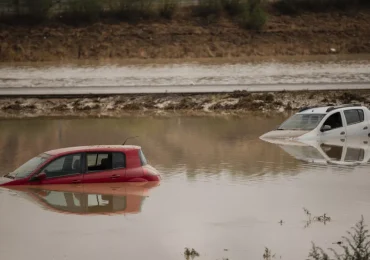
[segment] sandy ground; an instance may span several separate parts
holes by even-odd
[[[100,116],[115,117],[130,114],[162,114],[168,112],[181,112],[197,114],[239,114],[251,112],[274,113],[289,113],[306,106],[325,105],[335,105],[353,103],[359,103],[370,106],[370,90],[348,90],[346,91],[315,91],[283,92],[251,93],[242,91],[238,91],[226,94],[153,94],[131,95],[122,95],[99,97],[47,98],[2,98],[0,101],[0,117],[5,118],[39,117],[42,116]]]
[[[20,26],[15,27],[0,25],[0,61],[4,62],[15,61],[19,62],[34,61],[96,60],[123,59],[192,59],[222,57],[226,58],[286,55],[317,55],[335,53],[345,54],[362,53],[370,53],[370,10],[365,10],[360,12],[344,13],[339,12],[321,13],[312,13],[295,16],[287,16],[270,14],[265,28],[260,32],[247,31],[240,28],[225,17],[213,23],[206,23],[200,19],[179,17],[172,21],[148,22],[137,24],[120,23],[110,24],[100,23],[78,28],[62,25],[28,27]]]

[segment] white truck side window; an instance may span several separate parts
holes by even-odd
[[[331,129],[335,129],[338,128],[343,127],[342,119],[341,116],[340,112],[337,112],[328,117],[328,118],[324,123],[323,125],[327,125],[331,126]]]
[[[345,110],[344,113],[346,119],[347,125],[349,125],[359,123],[364,121],[364,114],[363,110],[359,109],[351,109],[349,110]]]

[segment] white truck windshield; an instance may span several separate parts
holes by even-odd
[[[284,122],[278,129],[279,130],[312,130],[317,127],[317,126],[323,118],[324,118],[325,114],[296,114]]]

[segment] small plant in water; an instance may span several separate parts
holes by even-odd
[[[275,253],[273,256],[270,249],[266,247],[265,246],[265,251],[263,255],[263,259],[266,260],[272,260],[270,259],[275,258]]]
[[[311,216],[311,214],[309,210],[305,208],[303,208],[303,209],[307,216]]]
[[[362,216],[360,221],[353,228],[352,226],[353,231],[352,233],[348,231],[348,237],[343,237],[344,242],[337,242],[337,243],[343,251],[342,254],[337,253],[334,249],[329,249],[334,255],[336,260],[370,260],[370,235],[368,234],[369,230],[367,229]],[[328,260],[332,259],[323,249],[313,244],[311,250],[309,254],[309,259],[318,260]]]
[[[325,223],[331,221],[331,218],[326,215],[326,212],[325,214],[321,216],[317,216],[313,218],[315,220],[319,222],[321,222]]]
[[[307,222],[306,220],[305,228],[309,227],[313,221],[317,222],[321,222],[325,224],[331,221],[331,217],[327,216],[325,212],[322,216],[314,216],[313,219],[311,213],[308,209],[304,208],[303,209],[308,218]]]
[[[190,250],[189,248],[185,248],[184,255],[186,260],[190,259],[188,258],[194,259],[194,258],[199,256],[199,253],[195,250],[193,248]]]

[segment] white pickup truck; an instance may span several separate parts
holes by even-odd
[[[270,139],[293,139],[298,141],[313,140],[323,140],[330,139],[334,137],[338,137],[343,138],[353,136],[370,136],[370,110],[362,105],[350,104],[350,105],[315,107],[310,107],[304,108],[284,122],[276,129],[266,133],[259,138],[267,141]]]

